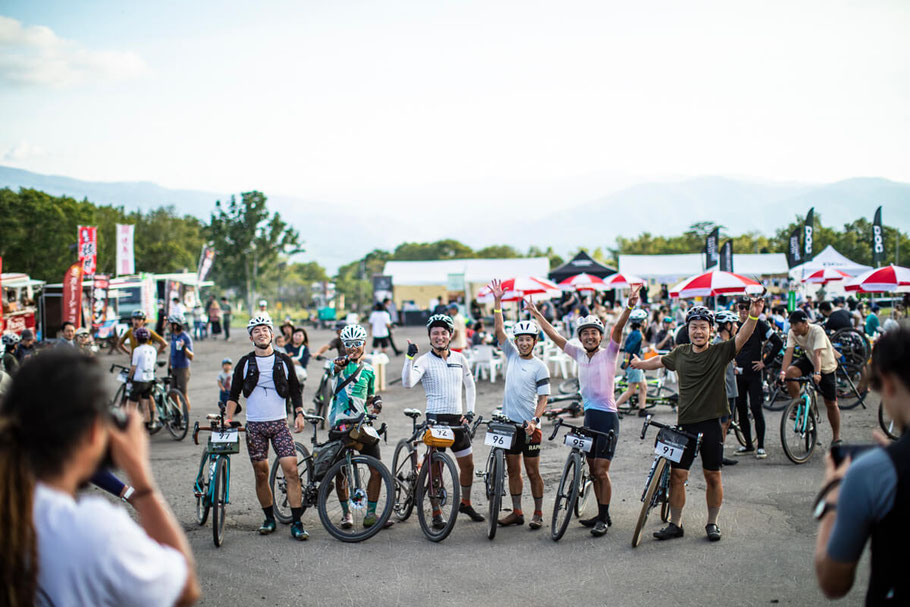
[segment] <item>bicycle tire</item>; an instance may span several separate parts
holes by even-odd
[[[227,487],[228,481],[226,459],[224,456],[220,456],[217,461],[213,478],[212,520],[213,522],[213,542],[216,547],[220,547],[223,543],[224,537],[225,520],[227,500]]]
[[[579,487],[579,496],[575,503],[573,510],[576,517],[580,519],[586,513],[591,502],[591,498],[593,494],[593,481],[586,471],[586,465],[582,458],[582,466],[583,470]]]
[[[900,439],[903,433],[901,431],[895,424],[894,420],[890,419],[890,415],[886,420],[887,413],[885,410],[882,402],[880,402],[878,412],[878,418],[880,426],[884,433],[892,440],[896,440]]]
[[[807,462],[814,452],[817,441],[817,434],[818,424],[817,413],[810,404],[805,432],[801,433],[796,430],[796,424],[800,421],[794,418],[798,414],[794,411],[799,406],[803,398],[802,394],[796,398],[792,399],[790,403],[784,410],[781,416],[780,428],[781,442],[785,454],[794,464],[801,464]],[[791,447],[787,438],[796,436]],[[800,445],[804,446],[802,453],[796,450]],[[794,416],[791,420],[791,411]]]
[[[381,480],[379,501],[383,504],[382,511],[378,513],[376,522],[371,527],[364,527],[362,531],[349,533],[339,527],[332,521],[327,509],[329,495],[335,485],[334,479],[342,472],[347,465],[347,458],[343,457],[334,464],[327,472],[319,487],[317,505],[320,520],[326,530],[334,537],[342,542],[351,543],[363,541],[376,535],[384,526],[391,516],[393,503],[393,485],[392,476],[380,460],[368,455],[352,455],[350,459],[352,464],[357,465],[363,464],[369,468],[375,470],[380,474]],[[348,480],[348,494],[359,492],[365,495],[366,491],[363,487],[352,488],[352,483]],[[383,491],[386,499],[381,499]]]
[[[150,436],[157,434],[165,424],[162,420],[161,417],[162,412],[165,411],[165,407],[160,405],[158,398],[166,398],[164,391],[159,389],[154,389],[152,395],[152,396],[149,400],[149,407],[155,407],[158,413],[158,423],[148,426],[148,432]]]
[[[731,412],[731,425],[737,440],[741,446],[746,447],[747,445],[744,434],[742,430],[742,425],[739,420],[738,408],[734,405]],[[752,422],[747,418],[744,423],[748,424]]]
[[[633,548],[640,544],[642,533],[650,511],[655,506],[655,496],[660,484],[664,469],[667,464],[667,460],[663,458],[659,458],[644,495],[642,502],[642,507],[634,530],[631,544]]]
[[[567,529],[578,498],[581,473],[581,456],[573,450],[567,458],[557,491],[551,522],[551,540],[558,541],[562,538]],[[560,512],[564,512],[564,516],[560,516]]]
[[[269,485],[273,498],[273,509],[276,520],[283,524],[289,524],[293,518],[287,496],[286,479],[277,456],[272,463],[269,476]],[[312,475],[312,459],[308,450],[304,445],[295,441],[295,450],[297,457],[297,468],[302,490],[311,483]],[[302,508],[307,508],[306,501],[302,499]]]
[[[558,389],[559,394],[576,394],[579,390],[579,383],[578,378],[569,378],[560,382]]]
[[[417,487],[415,497],[417,508],[418,520],[425,536],[431,541],[438,542],[444,540],[451,532],[454,527],[458,512],[458,506],[460,502],[460,489],[458,473],[454,463],[447,453],[434,451],[424,461],[417,479]],[[443,478],[448,475],[452,484],[452,489],[442,496],[443,500],[450,502],[451,510],[446,521],[446,525],[440,529],[433,529],[431,525],[432,519],[428,522],[424,506],[424,500],[430,500],[427,494],[427,482],[428,472],[432,465],[441,465]]]
[[[166,397],[167,415],[167,419],[164,424],[174,439],[180,441],[186,437],[188,430],[188,415],[189,417],[188,405],[185,396],[180,390],[172,388],[168,392]]]
[[[120,408],[124,407],[126,400],[126,393],[125,395],[126,385],[121,383],[120,385],[111,401],[110,408]]]
[[[209,457],[208,453],[204,451],[201,457],[199,472],[194,488],[194,490],[202,494],[196,496],[196,517],[197,523],[201,526],[205,525],[208,518],[211,507],[208,497],[208,491],[211,480],[211,464],[207,461]]]
[[[491,456],[492,470],[488,470],[492,477],[491,484],[491,490],[488,502],[489,506],[488,525],[488,538],[491,540],[495,538],[498,525],[498,518],[500,510],[503,491],[503,481],[504,457],[502,449],[495,448],[491,450]]]
[[[416,450],[414,446],[405,439],[401,439],[396,446],[393,458],[392,470],[393,480],[395,484],[395,499],[394,510],[396,518],[400,521],[407,520],[413,512],[414,504],[417,474],[417,468],[412,455]]]
[[[869,390],[868,385],[863,385],[863,368],[850,365],[838,366],[835,377],[837,402],[839,410],[850,410],[860,405],[863,401]],[[851,396],[856,398],[848,400]]]

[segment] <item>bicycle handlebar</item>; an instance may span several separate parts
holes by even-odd
[[[555,424],[553,431],[547,439],[551,441],[554,440],[558,433],[560,427],[564,426],[584,435],[598,435],[603,437],[608,441],[607,448],[609,451],[615,441],[615,431],[611,429],[610,431],[606,433],[582,426],[577,426],[567,423],[561,418],[557,418]]]
[[[111,365],[110,370],[109,372],[113,373],[115,368],[120,369],[124,371],[129,371],[130,367],[121,365],[115,363]]]
[[[681,429],[677,426],[668,425],[653,421],[652,415],[648,415],[645,419],[642,429],[640,439],[644,439],[649,425],[654,426],[660,429],[666,429],[679,434],[696,441],[695,448],[696,454],[699,450],[702,439],[702,433],[695,435],[686,431]]]
[[[240,432],[245,432],[246,428],[242,426],[240,422],[232,421],[228,428],[224,428],[220,425],[211,425],[207,427],[199,426],[198,420],[194,425],[193,436],[194,444],[198,445],[198,435],[200,431],[220,432],[228,430],[236,430]]]

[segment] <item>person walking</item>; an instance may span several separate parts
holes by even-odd
[[[232,307],[226,296],[222,296],[220,305],[223,327],[224,329],[225,341],[230,341],[230,332],[232,316]]]

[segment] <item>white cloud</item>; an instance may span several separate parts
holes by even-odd
[[[4,150],[1,157],[4,162],[16,163],[28,159],[39,157],[44,155],[44,149],[40,147],[29,143],[28,141],[23,140],[18,143]]]
[[[146,70],[146,63],[135,53],[127,51],[93,50],[85,48],[76,42],[60,38],[49,28],[42,26],[23,26],[20,21],[0,15],[0,79],[13,84],[41,86],[64,86],[77,84],[91,80],[123,79],[136,77]]]

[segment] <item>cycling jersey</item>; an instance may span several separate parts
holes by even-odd
[[[138,340],[133,335],[133,330],[131,327],[123,336],[122,343],[128,343],[131,351],[135,349],[139,344]],[[149,344],[156,343],[166,346],[167,342],[157,333],[153,329],[148,329],[150,334]]]
[[[286,419],[286,397],[281,396],[276,388],[275,371],[275,361],[279,360],[289,391],[288,395],[296,408],[302,404],[300,393],[300,386],[291,368],[292,363],[278,357],[285,356],[277,353],[273,353],[267,356],[252,355],[241,359],[236,366],[231,384],[231,400],[237,401],[244,386],[250,358],[255,357],[255,365],[258,370],[258,375],[256,383],[246,395],[247,405],[247,421],[264,422]]]
[[[157,356],[157,350],[152,346],[146,343],[135,348],[132,352],[131,364],[136,367],[132,380],[138,382],[150,382],[155,380],[155,367]]]
[[[511,340],[506,340],[501,345],[507,359],[506,373],[502,412],[504,416],[515,422],[522,422],[531,420],[534,416],[539,395],[550,395],[550,382],[549,371],[545,364],[538,358],[523,359],[514,344]]]
[[[449,414],[463,415],[462,390],[464,387],[467,412],[474,413],[476,394],[474,379],[468,362],[461,353],[450,351],[446,360],[432,351],[414,359],[406,360],[402,372],[402,385],[406,388],[414,387],[418,383],[423,382],[427,400],[426,413]]]
[[[338,422],[347,419],[354,419],[366,412],[366,400],[375,394],[375,373],[373,367],[367,363],[363,363],[362,368],[358,363],[350,362],[337,374],[334,384],[335,394],[329,412],[328,421],[331,428]],[[354,378],[350,381],[338,392],[338,387],[354,374]]]
[[[617,412],[614,397],[614,384],[616,365],[616,360],[619,350],[619,345],[608,337],[607,347],[598,349],[594,356],[589,358],[586,350],[575,340],[565,343],[564,352],[576,361],[578,368],[578,375],[580,390],[583,400],[583,410],[594,409],[604,411]]]

